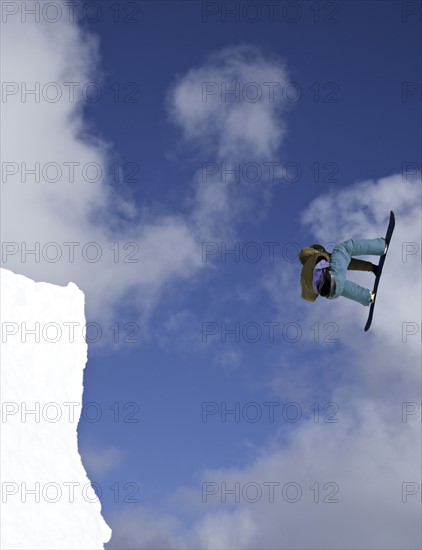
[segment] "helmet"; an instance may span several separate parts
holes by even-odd
[[[331,275],[329,268],[323,268],[320,278],[317,284],[317,289],[319,294],[324,297],[329,298],[333,296],[335,289],[335,282]]]

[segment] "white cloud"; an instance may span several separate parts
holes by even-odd
[[[220,351],[219,350],[214,353],[213,358],[213,363],[217,366],[223,369],[226,373],[230,373],[238,369],[241,367],[242,361],[242,354],[238,350]]]
[[[115,540],[111,540],[105,548],[133,548],[150,550],[167,548],[178,550],[184,546],[179,546],[179,541],[175,539],[174,535],[181,527],[180,521],[171,515],[157,515],[145,508],[130,508],[121,515],[116,518],[116,522],[119,526],[119,533]]]
[[[113,470],[121,464],[124,454],[119,448],[111,447],[100,449],[94,448],[90,446],[84,446],[80,451],[83,463],[87,470],[93,478],[98,477],[102,477],[109,472]]]
[[[186,141],[206,151],[213,150],[216,160],[234,159],[238,161],[247,159],[274,160],[285,133],[285,126],[278,115],[289,105],[286,101],[279,101],[283,91],[288,84],[287,72],[280,60],[263,53],[253,46],[243,44],[238,46],[226,48],[210,55],[203,65],[190,69],[175,85],[169,95],[170,114],[172,119],[182,127]]]
[[[417,481],[420,477],[420,463],[417,459],[417,442],[420,437],[418,423],[390,426],[386,423],[377,407],[366,401],[348,402],[342,399],[345,406],[338,424],[306,423],[296,430],[290,442],[283,448],[266,450],[258,460],[246,468],[206,472],[204,480],[217,482],[219,491],[203,519],[195,525],[196,547],[212,548],[416,548],[420,539],[420,504],[417,497],[409,498],[406,504],[402,502],[402,481]],[[221,503],[223,481],[232,489],[237,481],[240,485],[240,503],[236,506]],[[248,503],[246,499],[253,499],[255,495],[253,488],[243,496],[242,492],[249,482],[256,484],[262,492],[262,498],[257,503]],[[283,497],[282,490],[289,483],[295,483],[302,493],[297,503],[286,501],[297,493],[294,488]],[[274,489],[274,502],[270,501],[268,484],[272,482],[279,483]],[[316,487],[309,489],[315,482],[319,483],[319,502],[314,501]],[[244,536],[243,522],[248,526],[248,537]],[[323,502],[331,497],[339,502]],[[227,502],[233,502],[233,496],[227,496]],[[242,531],[244,540],[239,544]],[[325,486],[328,481],[334,485]]]
[[[201,243],[233,228],[236,218],[252,205],[242,205],[242,193],[237,193],[239,201],[232,202],[236,195],[228,191],[228,185],[214,181],[204,186],[198,173],[194,177],[190,212],[184,217],[175,213],[155,215],[148,205],[139,208],[130,198],[121,196],[115,188],[108,170],[115,157],[112,144],[99,135],[85,117],[85,100],[81,91],[89,81],[101,87],[100,48],[96,37],[64,19],[53,24],[29,19],[23,24],[17,16],[10,17],[2,29],[2,76],[13,91],[2,104],[2,151],[3,169],[17,170],[16,174],[2,173],[1,227],[2,242],[13,252],[2,259],[4,267],[39,280],[62,284],[73,281],[87,294],[86,313],[90,320],[104,321],[114,317],[116,307],[133,306],[146,316],[160,298],[161,292],[173,282],[189,278],[203,270]],[[237,78],[249,80],[258,72],[262,80],[283,79],[284,72],[251,48],[238,48],[230,65],[228,60],[232,51],[214,54],[209,62],[181,77],[168,97],[169,109],[175,97],[172,111],[183,132],[203,143],[210,134],[209,121],[216,120],[213,142],[220,156],[225,152],[238,160],[238,152],[257,150],[259,159],[267,159],[281,143],[283,125],[275,105],[263,102],[252,104],[234,104],[202,103],[196,93],[202,78]],[[22,162],[30,169],[39,166],[40,181],[36,182],[30,173],[22,183]],[[21,93],[24,87],[31,89],[40,84],[40,97],[36,100],[29,94],[23,102]],[[39,261],[24,253],[25,248],[33,249],[37,242],[40,248]],[[75,243],[75,261],[69,262],[71,246],[64,243]],[[63,94],[56,103],[50,100],[57,89]],[[75,83],[75,101],[70,100],[70,83]],[[69,163],[76,163],[73,182]],[[97,180],[95,167],[100,167],[103,176]],[[57,165],[62,177],[54,183]],[[257,119],[267,121],[260,129]],[[125,246],[133,241],[139,249]],[[100,261],[90,261],[98,252]],[[137,259],[139,263],[127,262],[130,257]],[[222,123],[227,117],[231,120],[228,126]],[[228,146],[239,141],[236,150]],[[96,245],[84,249],[89,242]],[[223,73],[217,71],[221,62]],[[54,261],[56,253],[60,254],[58,261]],[[120,257],[116,261],[117,245]]]
[[[12,18],[3,27],[2,71],[4,80],[29,89],[40,83],[41,93],[37,102],[29,95],[23,103],[20,93],[8,97],[2,108],[3,152],[3,163],[16,163],[19,172],[9,178],[3,173],[2,190],[1,234],[4,243],[15,243],[19,252],[6,257],[3,266],[32,277],[60,284],[75,281],[87,294],[87,311],[90,318],[101,320],[113,314],[113,309],[128,293],[137,297],[139,307],[147,311],[162,287],[173,277],[184,277],[201,267],[201,250],[186,222],[177,216],[164,216],[141,223],[135,205],[121,198],[113,188],[106,169],[112,162],[111,145],[96,137],[93,130],[84,119],[81,96],[73,103],[66,93],[66,82],[80,83],[79,90],[90,80],[101,84],[98,74],[98,44],[93,36],[64,20],[55,24],[27,22],[23,24]],[[54,83],[62,90],[63,98],[55,104],[46,100],[45,83]],[[22,162],[29,168],[39,165],[40,181],[35,181],[29,174],[26,183],[22,182]],[[23,247],[33,249],[36,242],[40,243],[41,253],[37,262],[28,254],[26,263],[20,258]],[[44,248],[45,243],[58,243],[63,257],[56,263],[45,261],[47,253],[54,259],[56,247]],[[124,248],[129,240],[141,247],[134,256],[140,263],[124,262],[134,248]],[[48,163],[55,163],[64,174],[60,181],[53,183],[54,167],[42,174]],[[75,248],[75,261],[69,262],[70,248],[65,242],[81,243]],[[93,166],[100,166],[104,177],[90,183],[87,178],[96,179]],[[74,182],[69,178],[69,163],[76,163]],[[119,242],[120,254],[118,262],[110,247]],[[92,246],[83,257],[82,248],[89,242],[96,242],[96,249]],[[95,257],[98,249],[102,258],[97,262],[86,261],[87,256]],[[87,169],[85,179],[81,173]]]
[[[170,119],[180,127],[185,141],[191,149],[191,155],[199,158],[202,167],[194,177],[193,203],[194,207],[193,220],[198,234],[230,237],[234,221],[242,217],[252,221],[260,220],[265,216],[271,197],[271,190],[279,169],[280,159],[280,150],[286,131],[286,124],[283,116],[290,104],[283,100],[283,93],[288,83],[287,72],[282,62],[277,58],[250,45],[241,44],[223,49],[208,56],[202,65],[191,69],[177,81],[169,91],[167,101]],[[260,208],[255,207],[259,198]]]

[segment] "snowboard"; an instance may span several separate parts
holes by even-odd
[[[388,246],[387,252],[381,256],[379,262],[377,270],[377,274],[375,280],[373,291],[375,293],[375,297],[374,301],[370,306],[368,318],[365,326],[364,331],[368,331],[371,325],[373,317],[374,310],[377,298],[377,294],[378,288],[382,273],[383,268],[385,261],[389,248]],[[393,211],[391,211],[390,216],[389,223],[385,237],[386,244],[389,245],[395,228],[395,217]]]

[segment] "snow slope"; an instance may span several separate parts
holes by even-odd
[[[0,269],[1,371],[0,397],[1,401],[1,482],[0,547],[7,549],[99,549],[111,538],[111,532],[101,515],[101,505],[96,497],[81,461],[77,444],[77,427],[81,411],[83,387],[83,372],[87,359],[87,347],[82,330],[85,324],[83,292],[71,282],[65,287],[35,281],[6,269]]]

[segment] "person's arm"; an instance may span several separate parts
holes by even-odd
[[[314,244],[310,246],[302,249],[301,250],[298,255],[300,262],[301,262],[303,266],[310,257],[315,255],[315,251],[316,251],[328,254],[324,247],[318,244]]]
[[[318,244],[314,244],[309,247],[319,251],[327,253],[325,252],[327,252],[323,246]]]

